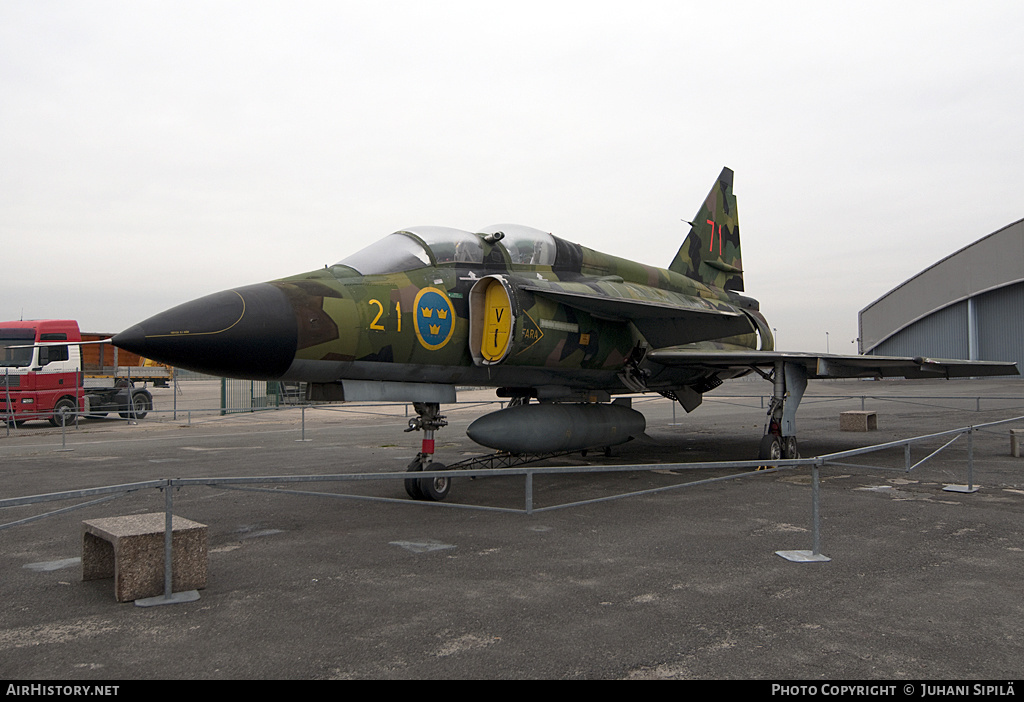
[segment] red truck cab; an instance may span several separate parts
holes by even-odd
[[[0,415],[9,422],[19,423],[30,419],[47,419],[57,427],[65,419],[69,424],[84,407],[84,381],[81,368],[80,348],[81,336],[77,322],[73,320],[33,320],[0,323]]]

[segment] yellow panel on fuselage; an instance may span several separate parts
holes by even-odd
[[[504,286],[495,280],[487,287],[485,299],[485,316],[481,344],[481,355],[486,361],[498,362],[505,356],[511,343],[512,321],[511,303]]]

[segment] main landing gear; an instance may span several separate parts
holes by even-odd
[[[807,375],[803,365],[776,361],[772,373],[766,374],[758,370],[765,379],[772,381],[774,389],[766,419],[765,434],[760,443],[758,459],[767,461],[799,458],[797,439],[795,433],[795,414],[806,387]]]
[[[434,450],[434,431],[448,425],[446,417],[440,414],[440,405],[436,403],[418,403],[412,403],[418,417],[409,420],[409,426],[406,432],[423,430],[424,434],[420,451],[407,468],[407,472],[434,471],[445,470],[445,465],[431,461]],[[413,499],[433,501],[442,501],[447,496],[451,486],[449,477],[424,478],[409,478],[404,481],[407,494]]]

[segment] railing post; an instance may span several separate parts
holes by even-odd
[[[968,465],[967,469],[968,475],[968,490],[973,492],[973,468],[974,464],[973,455],[973,435],[974,431],[972,425],[968,430]]]
[[[301,408],[301,438],[295,442],[306,442],[311,441],[305,437],[305,414],[307,406],[304,404]]]
[[[164,597],[169,599],[172,595],[172,559],[173,537],[173,501],[171,480],[168,480],[165,492],[165,529],[164,544],[165,548],[164,561]]]
[[[166,479],[165,489],[165,522],[164,545],[164,594],[153,597],[140,599],[135,601],[136,606],[147,607],[192,602],[200,598],[198,591],[194,590],[173,593],[173,574],[172,570],[173,550],[173,479]]]
[[[970,425],[967,429],[967,485],[950,484],[943,487],[943,491],[965,493],[972,493],[977,492],[979,488],[973,484],[973,467],[974,463],[973,456],[973,439],[974,427]]]
[[[816,556],[820,555],[820,482],[819,469],[817,465],[812,465],[812,554]]]
[[[10,437],[10,429],[11,425],[15,420],[14,410],[12,408],[10,394],[10,381],[9,368],[5,368],[4,374],[5,378],[5,389],[7,413],[5,417],[6,436]]]
[[[74,450],[66,448],[66,423],[67,413],[62,412],[60,416],[61,416],[62,442],[62,448],[57,451],[59,452],[68,452]]]
[[[819,495],[820,489],[819,462],[811,464],[812,472],[812,550],[776,551],[777,555],[793,562],[828,562],[832,559],[820,554],[820,502]]]
[[[127,412],[128,416],[127,423],[130,426],[138,424],[137,415],[134,403],[134,390],[131,378],[131,369],[130,365],[127,369],[127,387],[128,405]]]
[[[533,472],[528,470],[526,473],[525,486],[525,510],[528,515],[532,515],[533,509]]]

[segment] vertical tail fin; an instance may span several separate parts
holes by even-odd
[[[691,224],[691,228],[668,270],[685,275],[713,287],[740,292],[744,291],[736,197],[733,193],[733,171],[726,167],[722,171]]]

